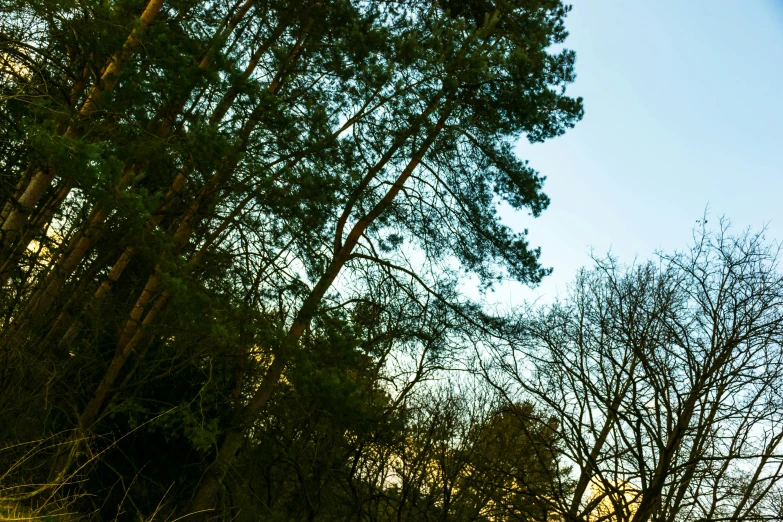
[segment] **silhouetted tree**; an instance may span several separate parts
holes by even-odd
[[[539,174],[511,152],[518,137],[539,141],[561,134],[582,116],[581,100],[567,96],[564,89],[573,79],[574,52],[551,47],[564,42],[566,8],[557,0],[450,3],[256,0],[9,1],[1,9],[0,69],[3,163],[0,224],[0,349],[1,431],[7,500],[17,502],[82,495],[77,509],[107,517],[205,513],[233,516],[237,504],[251,505],[234,470],[252,468],[246,458],[271,463],[280,453],[266,442],[278,439],[293,451],[287,462],[301,471],[296,483],[270,483],[292,517],[319,517],[318,493],[330,498],[350,441],[383,430],[402,406],[397,403],[436,371],[460,360],[467,328],[490,330],[503,320],[482,315],[460,290],[460,280],[473,274],[486,286],[507,277],[533,284],[547,274],[524,235],[502,224],[496,209],[500,200],[536,216],[548,205]]]
[[[783,372],[783,278],[778,271],[778,248],[766,242],[762,233],[731,235],[724,221],[718,231],[697,230],[691,250],[673,255],[661,254],[658,261],[623,269],[612,258],[596,260],[596,267],[580,274],[566,299],[529,316],[520,337],[509,345],[511,351],[497,354],[498,373],[492,376],[500,389],[514,389],[507,379],[558,419],[560,438],[566,460],[575,463],[576,482],[574,494],[558,495],[559,515],[568,520],[678,521],[683,520],[746,520],[777,516],[776,498],[780,491],[781,463],[778,455],[783,432],[780,395]]]

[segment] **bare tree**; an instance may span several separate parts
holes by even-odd
[[[656,262],[624,268],[611,258],[596,260],[594,269],[581,271],[565,300],[529,313],[507,345],[495,347],[493,369],[486,372],[498,389],[532,398],[560,418],[560,435],[566,456],[574,465],[576,488],[557,499],[560,516],[571,521],[617,521],[744,520],[776,516],[782,463],[779,450],[783,432],[780,392],[783,376],[783,279],[778,272],[779,249],[765,241],[763,232],[732,235],[725,220],[715,232],[702,227],[694,235],[694,244],[688,251],[672,255],[660,254]]]

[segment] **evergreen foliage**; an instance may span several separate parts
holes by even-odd
[[[94,520],[172,519],[184,515],[242,520],[446,520],[505,520],[546,517],[554,482],[569,482],[558,466],[556,423],[527,403],[505,404],[468,378],[461,393],[432,384],[467,365],[472,330],[493,334],[510,318],[489,315],[460,291],[460,283],[473,275],[486,288],[508,278],[533,285],[548,273],[524,235],[502,223],[496,208],[501,202],[535,217],[547,207],[542,177],[511,150],[521,136],[535,142],[557,136],[581,119],[582,103],[564,93],[574,76],[574,52],[561,49],[567,8],[559,0],[419,1],[291,0],[5,0],[0,11],[1,230],[0,239],[0,394],[3,499],[36,510],[56,501]]]

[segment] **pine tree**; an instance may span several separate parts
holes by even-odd
[[[561,134],[582,116],[581,100],[567,96],[564,87],[574,79],[574,52],[550,48],[564,41],[567,8],[555,0],[438,3],[258,0],[203,2],[168,0],[6,2],[2,17],[3,160],[0,271],[3,287],[0,350],[6,446],[52,436],[59,444],[36,453],[35,464],[11,478],[14,499],[32,499],[60,483],[64,492],[76,494],[75,473],[104,496],[111,473],[138,471],[149,486],[143,515],[149,515],[164,494],[177,513],[211,510],[232,492],[223,487],[231,470],[247,465],[238,455],[244,446],[264,461],[264,445],[254,445],[270,415],[287,404],[287,385],[307,397],[309,384],[295,379],[300,368],[345,368],[369,334],[350,333],[369,317],[405,325],[415,336],[387,327],[393,353],[423,346],[445,358],[459,352],[461,330],[496,328],[505,318],[488,315],[458,291],[461,278],[474,274],[485,287],[507,278],[534,284],[547,274],[525,237],[502,223],[496,210],[498,201],[536,216],[548,206],[541,176],[512,151],[521,136],[535,142]],[[370,351],[360,365],[377,368],[371,389],[389,356]],[[291,412],[283,412],[287,431],[304,422]],[[370,393],[361,407],[349,401],[342,409],[373,408]],[[119,448],[125,464],[105,455]],[[188,477],[171,475],[172,469],[188,469]],[[331,363],[328,345],[339,351]]]

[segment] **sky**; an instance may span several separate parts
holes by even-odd
[[[522,214],[503,216],[516,229],[528,228],[530,245],[542,247],[542,264],[555,269],[534,291],[511,285],[496,290],[501,300],[540,299],[548,301],[562,294],[580,266],[590,265],[590,252],[615,255],[624,263],[651,258],[655,252],[687,249],[695,223],[708,210],[708,224],[716,224],[722,215],[731,220],[735,229],[768,227],[767,238],[783,240],[783,0],[572,0],[573,9],[565,22],[570,34],[565,46],[576,51],[577,79],[568,92],[584,98],[585,117],[563,136],[541,144],[519,143],[517,153],[547,178],[545,189],[552,204],[537,220]]]

